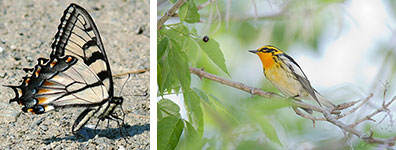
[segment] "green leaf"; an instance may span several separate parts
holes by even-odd
[[[178,16],[181,22],[184,22],[188,12],[189,6],[189,4],[188,3],[184,3],[179,9],[178,12]]]
[[[198,36],[198,32],[196,28],[193,26],[190,33],[195,36]]]
[[[195,23],[200,21],[200,13],[199,15],[197,7],[194,1],[193,0],[189,0],[189,1],[184,4],[188,4],[188,10],[187,14],[185,18],[185,21],[189,23]]]
[[[181,47],[178,43],[177,41],[170,37],[170,41],[168,43],[168,48],[166,54],[164,54],[163,58],[158,61],[157,79],[159,90],[159,95],[163,95],[164,91],[167,91],[169,93],[173,90],[177,93],[180,89],[180,85],[183,87],[189,88],[190,86],[190,75],[188,63],[188,58],[185,54],[185,53],[181,51]]]
[[[197,129],[199,136],[202,137],[204,129],[204,124],[202,108],[200,101],[200,97],[194,92],[189,88],[190,89],[184,89],[183,87],[183,90],[184,102],[186,106],[186,110],[190,113],[188,113],[188,118]]]
[[[194,40],[190,38],[186,38],[184,41],[182,51],[184,51],[187,55],[189,59],[191,64],[193,65],[191,66],[194,66],[198,59],[197,54],[198,56],[198,48],[199,48],[195,41]]]
[[[168,40],[175,40],[179,42],[180,43],[182,43],[186,37],[185,36],[189,34],[189,29],[185,26],[182,24],[176,24],[178,25],[173,25],[169,27],[163,28],[160,32],[161,35],[170,39]]]
[[[167,37],[163,37],[165,38],[161,39],[157,46],[157,61],[161,59],[163,56],[165,52],[168,47],[168,45],[169,41]]]
[[[215,39],[211,39],[207,42],[204,42],[203,40],[199,38],[195,38],[195,40],[200,46],[200,47],[215,64],[224,72],[228,75],[230,76],[230,75],[225,64],[225,61],[224,56],[217,41],[213,40]]]
[[[169,116],[173,116],[179,118],[181,118],[180,112],[180,108],[177,104],[172,101],[168,99],[161,99],[157,104],[157,112],[160,113],[161,116],[157,116],[158,120],[159,120],[165,117]]]
[[[185,128],[184,133],[179,143],[176,148],[176,150],[200,150],[201,148],[202,143],[201,139],[202,139],[198,134],[194,127],[187,121],[184,121],[185,125]]]
[[[180,82],[181,86],[182,86],[183,90],[188,89],[190,88],[191,78],[188,63],[188,59],[185,53],[181,51],[181,48],[177,41],[176,41],[172,39],[171,42],[171,47],[169,56],[170,60],[170,66],[172,66],[172,72],[175,73],[175,74],[177,78]]]
[[[179,118],[171,116],[167,117],[166,117],[158,121],[157,130],[158,128],[157,135],[157,148],[161,150],[172,150],[176,147],[178,143],[183,130],[183,121]]]
[[[164,118],[164,116],[161,111],[157,111],[157,120],[162,120],[160,119]],[[158,103],[157,104],[157,109],[160,110],[160,107]]]
[[[171,69],[169,65],[168,59],[166,59],[158,61],[157,70],[157,82],[159,89],[160,95],[163,95],[164,91],[169,88],[173,80],[171,75],[170,74]]]
[[[194,87],[193,90],[198,96],[206,102],[210,102],[209,101],[208,97],[205,92],[198,88]]]
[[[196,23],[200,21],[200,15],[199,15],[197,7],[194,1],[192,0],[188,0],[190,1],[185,2],[180,8],[178,12],[179,18],[181,22],[185,22],[184,21],[188,23]]]

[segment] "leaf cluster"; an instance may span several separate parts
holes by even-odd
[[[199,54],[204,54],[218,67],[224,72],[228,74],[223,54],[218,44],[214,39],[204,40],[199,36],[195,27],[189,27],[189,25],[197,23],[201,20],[198,11],[197,6],[194,0],[189,0],[183,4],[177,12],[180,22],[175,24],[164,25],[162,29],[157,32],[158,41],[157,42],[157,73],[158,95],[163,98],[157,103],[158,117],[158,149],[201,149],[204,129],[204,125],[203,102],[215,110],[227,112],[224,106],[212,95],[208,96],[209,94],[197,88],[191,88],[191,75],[188,67],[195,65]],[[180,113],[181,107],[175,103],[176,99],[172,100],[163,97],[171,94],[181,94],[183,98],[183,104],[182,108],[185,108],[187,116],[183,118]],[[170,1],[174,3],[177,1]]]

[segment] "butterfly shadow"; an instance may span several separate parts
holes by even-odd
[[[96,129],[92,128],[83,127],[79,132],[77,135],[73,135],[65,137],[57,138],[58,137],[53,137],[46,139],[44,139],[44,143],[48,144],[59,141],[66,140],[72,141],[85,142],[96,137],[105,137],[109,139],[116,140],[121,138],[125,138],[132,137],[136,135],[141,134],[146,131],[150,131],[150,124],[136,125],[131,126],[128,124],[124,124],[124,125],[117,128]]]

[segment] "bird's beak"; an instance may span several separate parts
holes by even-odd
[[[255,54],[259,52],[260,51],[254,50],[248,50],[249,52],[254,53],[255,53]]]

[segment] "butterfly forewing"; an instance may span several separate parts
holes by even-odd
[[[72,4],[64,11],[64,15],[61,19],[61,23],[58,27],[58,31],[53,42],[52,47],[53,51],[52,51],[51,55],[61,56],[68,55],[74,56],[86,64],[97,76],[108,91],[111,97],[113,93],[113,81],[112,81],[110,68],[104,48],[100,36],[99,32],[93,20],[88,13],[88,12],[81,7],[77,5]]]

